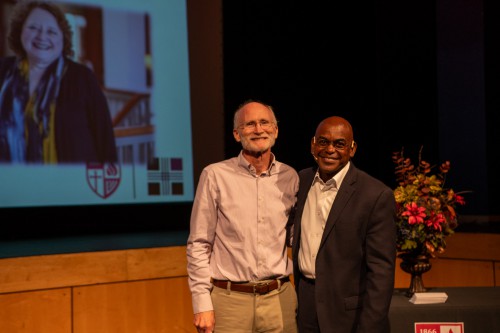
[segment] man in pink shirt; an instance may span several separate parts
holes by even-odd
[[[277,161],[271,150],[278,135],[277,121],[271,106],[248,100],[239,107],[234,116],[233,134],[236,141],[242,143],[242,150],[238,156],[209,165],[201,173],[192,210],[187,248],[188,273],[194,313],[194,324],[199,333],[278,332],[293,333],[297,332],[296,316],[297,298],[289,277],[292,272],[292,265],[287,253],[287,219],[295,202],[298,188],[298,174],[292,167]]]

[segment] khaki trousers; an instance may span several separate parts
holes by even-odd
[[[281,287],[266,294],[262,295],[232,291],[216,287],[213,288],[211,295],[215,313],[215,333],[297,333],[296,317],[297,303],[297,297],[293,286],[290,282],[286,282]]]

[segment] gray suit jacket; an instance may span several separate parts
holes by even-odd
[[[356,168],[352,162],[342,183],[328,217],[316,260],[315,300],[321,332],[336,333],[368,332],[373,333],[389,332],[388,314],[394,286],[394,277],[396,254],[396,214],[393,190],[378,180]],[[290,217],[289,223],[294,225],[292,249],[294,265],[294,280],[297,290],[301,282],[301,276],[298,264],[298,254],[300,245],[302,212],[317,168],[308,168],[299,172],[300,183],[296,206]],[[310,305],[301,303],[299,296],[299,309]]]

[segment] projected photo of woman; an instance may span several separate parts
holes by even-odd
[[[53,3],[41,1],[22,1],[17,4],[9,23],[8,44],[15,55],[0,58],[0,163],[25,163],[48,164],[98,162],[114,162],[118,159],[111,118],[107,101],[93,72],[86,66],[71,60],[73,54],[72,31],[63,11]]]

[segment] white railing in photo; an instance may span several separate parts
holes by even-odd
[[[112,118],[118,153],[119,162],[122,164],[131,164],[129,163],[142,164],[146,163],[150,158],[154,157],[154,150],[155,146],[154,137],[154,126],[152,122],[153,114],[150,104],[150,94],[127,91],[106,89],[105,94],[107,98],[110,111]]]

